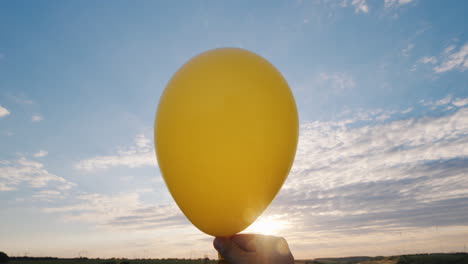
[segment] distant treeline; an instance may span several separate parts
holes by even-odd
[[[209,258],[189,259],[166,258],[162,259],[123,259],[113,258],[109,259],[91,258],[82,257],[78,258],[67,258],[45,257],[11,257],[9,264],[17,264],[30,263],[34,262],[34,264],[217,264],[218,260],[210,260]]]
[[[418,254],[395,256],[379,256],[375,257],[361,256],[352,257],[334,258],[319,258],[312,260],[301,261],[306,264],[355,264],[364,262],[375,263],[385,263],[408,264],[468,264],[468,253],[461,252],[459,253],[432,253]]]
[[[381,256],[373,257],[361,256],[337,258],[319,258],[311,260],[297,260],[296,264],[355,264],[364,262],[375,263],[414,264],[435,264],[439,263],[450,264],[468,264],[468,253],[434,253],[430,254],[419,254],[395,256]],[[189,259],[168,258],[158,259],[122,259],[114,258],[110,259],[90,258],[83,257],[77,258],[36,257],[9,257],[9,264],[21,264],[34,262],[34,264],[217,264],[219,260],[210,260],[209,258]]]
[[[10,260],[18,260],[27,261],[44,260],[56,260],[59,258],[55,257],[30,257],[25,256],[21,257],[10,257]]]

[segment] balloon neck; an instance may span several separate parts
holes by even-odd
[[[218,264],[229,264],[226,259],[223,258],[221,254],[218,253]]]

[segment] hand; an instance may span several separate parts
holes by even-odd
[[[281,237],[263,235],[247,234],[238,234],[240,235],[235,235],[229,238],[221,237],[216,237],[213,243],[215,248],[229,264],[294,264],[294,258],[285,239]]]

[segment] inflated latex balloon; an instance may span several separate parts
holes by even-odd
[[[294,158],[298,139],[298,115],[294,99],[288,84],[277,69],[262,57],[246,50],[235,48],[221,48],[205,52],[194,57],[184,64],[170,79],[160,99],[156,115],[154,132],[156,153],[161,173],[172,196],[186,217],[201,231],[214,236],[228,236],[238,233],[250,225],[268,206],[280,189],[288,174]]]

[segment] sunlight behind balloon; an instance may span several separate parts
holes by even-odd
[[[278,234],[278,232],[286,228],[288,224],[286,221],[279,220],[276,218],[272,217],[268,217],[266,218],[260,218],[245,230],[246,233],[255,233],[269,235],[273,235]]]

